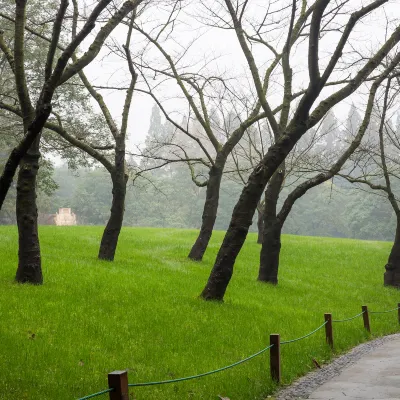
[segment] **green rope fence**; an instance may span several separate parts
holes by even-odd
[[[254,358],[261,354],[270,349],[274,345],[270,345],[254,354],[253,354],[246,358],[224,367],[214,370],[199,374],[175,379],[159,381],[139,383],[129,384],[128,386],[130,387],[149,386],[165,384],[184,381],[194,379],[213,374],[226,370],[241,364]],[[112,391],[114,389],[112,388],[106,390],[83,397],[78,400],[84,400],[92,398]]]
[[[250,360],[270,349],[274,345],[271,345],[242,360],[236,362],[227,366],[214,370],[207,372],[191,376],[180,378],[168,380],[149,382],[128,384],[129,387],[148,386],[165,384],[184,381],[194,379],[213,374],[229,369]]]
[[[395,308],[390,310],[382,311],[368,311],[372,314],[382,314],[392,312],[400,309],[400,307]]]
[[[308,337],[312,335],[324,327],[327,323],[328,322],[325,322],[317,328],[311,332],[305,335],[295,339],[284,341],[281,342],[282,345],[291,343],[299,341]]]
[[[366,314],[364,317],[368,317],[367,307],[363,305],[363,311],[360,313],[352,317],[338,320],[331,319],[331,314],[324,314],[329,316],[329,321],[327,320],[321,325],[312,331],[305,335],[297,338],[285,341],[279,342],[279,335],[272,335],[270,336],[278,336],[278,341],[247,357],[234,363],[214,370],[199,374],[180,378],[166,380],[128,384],[126,383],[126,388],[131,387],[138,387],[158,385],[180,382],[199,378],[221,372],[239,365],[248,361],[264,353],[268,350],[271,349],[271,375],[276,378],[277,371],[272,371],[273,368],[276,369],[273,365],[272,358],[272,350],[274,353],[275,363],[278,356],[278,364],[280,365],[279,347],[282,345],[293,343],[307,338],[319,331],[324,327],[326,327],[327,342],[333,347],[332,330],[332,323],[336,323],[347,322]],[[108,393],[115,391],[116,389],[112,387],[108,389],[80,398],[79,400],[86,400]],[[368,311],[372,314],[382,314],[400,310],[400,302],[398,307],[390,310],[380,311]],[[126,372],[120,370],[121,374],[126,374]],[[400,311],[399,313],[399,324],[400,322]],[[277,380],[279,382],[280,378],[280,374]],[[369,321],[368,323],[368,331],[369,329]],[[277,370],[281,370],[279,366]]]
[[[101,395],[104,394],[108,393],[114,390],[113,388],[110,388],[105,390],[86,396],[79,399],[80,400],[85,400],[93,398]]]
[[[346,322],[354,319],[364,314],[365,312],[366,311],[362,311],[362,312],[352,317],[344,319],[338,320],[332,320],[332,322],[337,323]]]

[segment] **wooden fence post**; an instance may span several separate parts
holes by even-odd
[[[270,349],[270,368],[271,378],[278,383],[280,383],[281,379],[281,371],[280,348],[280,335],[278,334],[271,334],[270,337],[270,345],[273,345]]]
[[[400,303],[398,303],[398,321],[400,325]]]
[[[127,371],[115,371],[108,374],[108,380],[109,388],[113,388],[113,391],[109,392],[109,396],[110,400],[129,400],[129,396],[128,379]]]
[[[325,326],[326,340],[332,350],[333,348],[333,335],[332,318],[332,314],[330,313],[325,313],[324,316],[326,324]]]
[[[364,327],[369,333],[371,332],[370,325],[368,309],[369,308],[365,305],[362,306],[363,315]]]

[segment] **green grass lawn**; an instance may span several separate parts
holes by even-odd
[[[204,372],[229,364],[256,352],[269,344],[269,333],[281,333],[281,340],[288,340],[305,334],[321,324],[324,312],[332,312],[335,319],[351,316],[361,311],[361,305],[366,304],[373,310],[393,309],[400,300],[399,291],[382,287],[383,271],[391,243],[292,236],[284,236],[279,286],[275,287],[256,282],[259,252],[255,235],[251,233],[236,264],[234,274],[223,304],[204,302],[197,297],[204,286],[223,235],[221,231],[215,234],[203,263],[189,262],[186,256],[196,235],[196,231],[163,229],[123,228],[116,259],[112,264],[96,260],[102,227],[44,227],[40,228],[45,285],[39,287],[15,284],[13,280],[17,263],[17,233],[15,227],[0,227],[0,368],[0,399],[56,400],[73,399],[107,388],[107,373],[114,370],[129,369],[129,383],[168,379]],[[269,357],[267,353],[230,370],[192,381],[132,390],[132,399],[218,399],[218,394],[234,400],[263,399],[275,389],[269,375]],[[321,330],[306,340],[282,346],[282,373],[285,385],[313,368],[312,358],[324,363],[332,357]],[[350,322],[334,325],[336,354],[368,339],[360,317]],[[370,316],[373,337],[398,331],[397,312]]]

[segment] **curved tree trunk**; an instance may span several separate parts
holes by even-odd
[[[264,221],[263,242],[260,254],[260,265],[258,279],[259,281],[277,284],[278,282],[278,276],[279,260],[281,245],[281,236],[282,224],[277,215],[277,204],[284,179],[285,173],[284,162],[279,169],[275,172],[268,185],[265,194],[264,217]]]
[[[112,191],[113,197],[110,217],[103,233],[98,256],[99,259],[110,261],[114,260],[116,250],[119,236],[122,226],[125,208],[126,186],[128,177],[125,173],[125,148],[124,147],[120,150],[116,149],[115,162],[116,167],[112,174],[112,179],[113,187]]]
[[[198,236],[188,256],[192,260],[197,261],[201,261],[211,238],[217,214],[219,201],[220,189],[224,166],[225,166],[226,158],[217,155],[216,163],[211,168],[209,174],[209,179],[206,192],[206,199],[203,211],[201,228]]]
[[[389,257],[388,262],[385,266],[386,271],[384,274],[384,286],[392,286],[400,289],[400,214],[397,218],[397,225],[395,238]]]
[[[19,259],[18,268],[16,274],[16,281],[22,283],[43,284],[43,278],[41,264],[41,259],[37,220],[38,214],[36,200],[36,182],[39,165],[40,152],[39,149],[40,137],[36,138],[31,147],[22,159],[18,176],[17,189],[16,211],[19,239]]]

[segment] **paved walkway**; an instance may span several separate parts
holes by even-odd
[[[362,356],[355,364],[345,368],[340,374],[323,384],[309,395],[308,399],[319,400],[353,400],[358,399],[391,400],[400,399],[400,337],[385,343]]]

